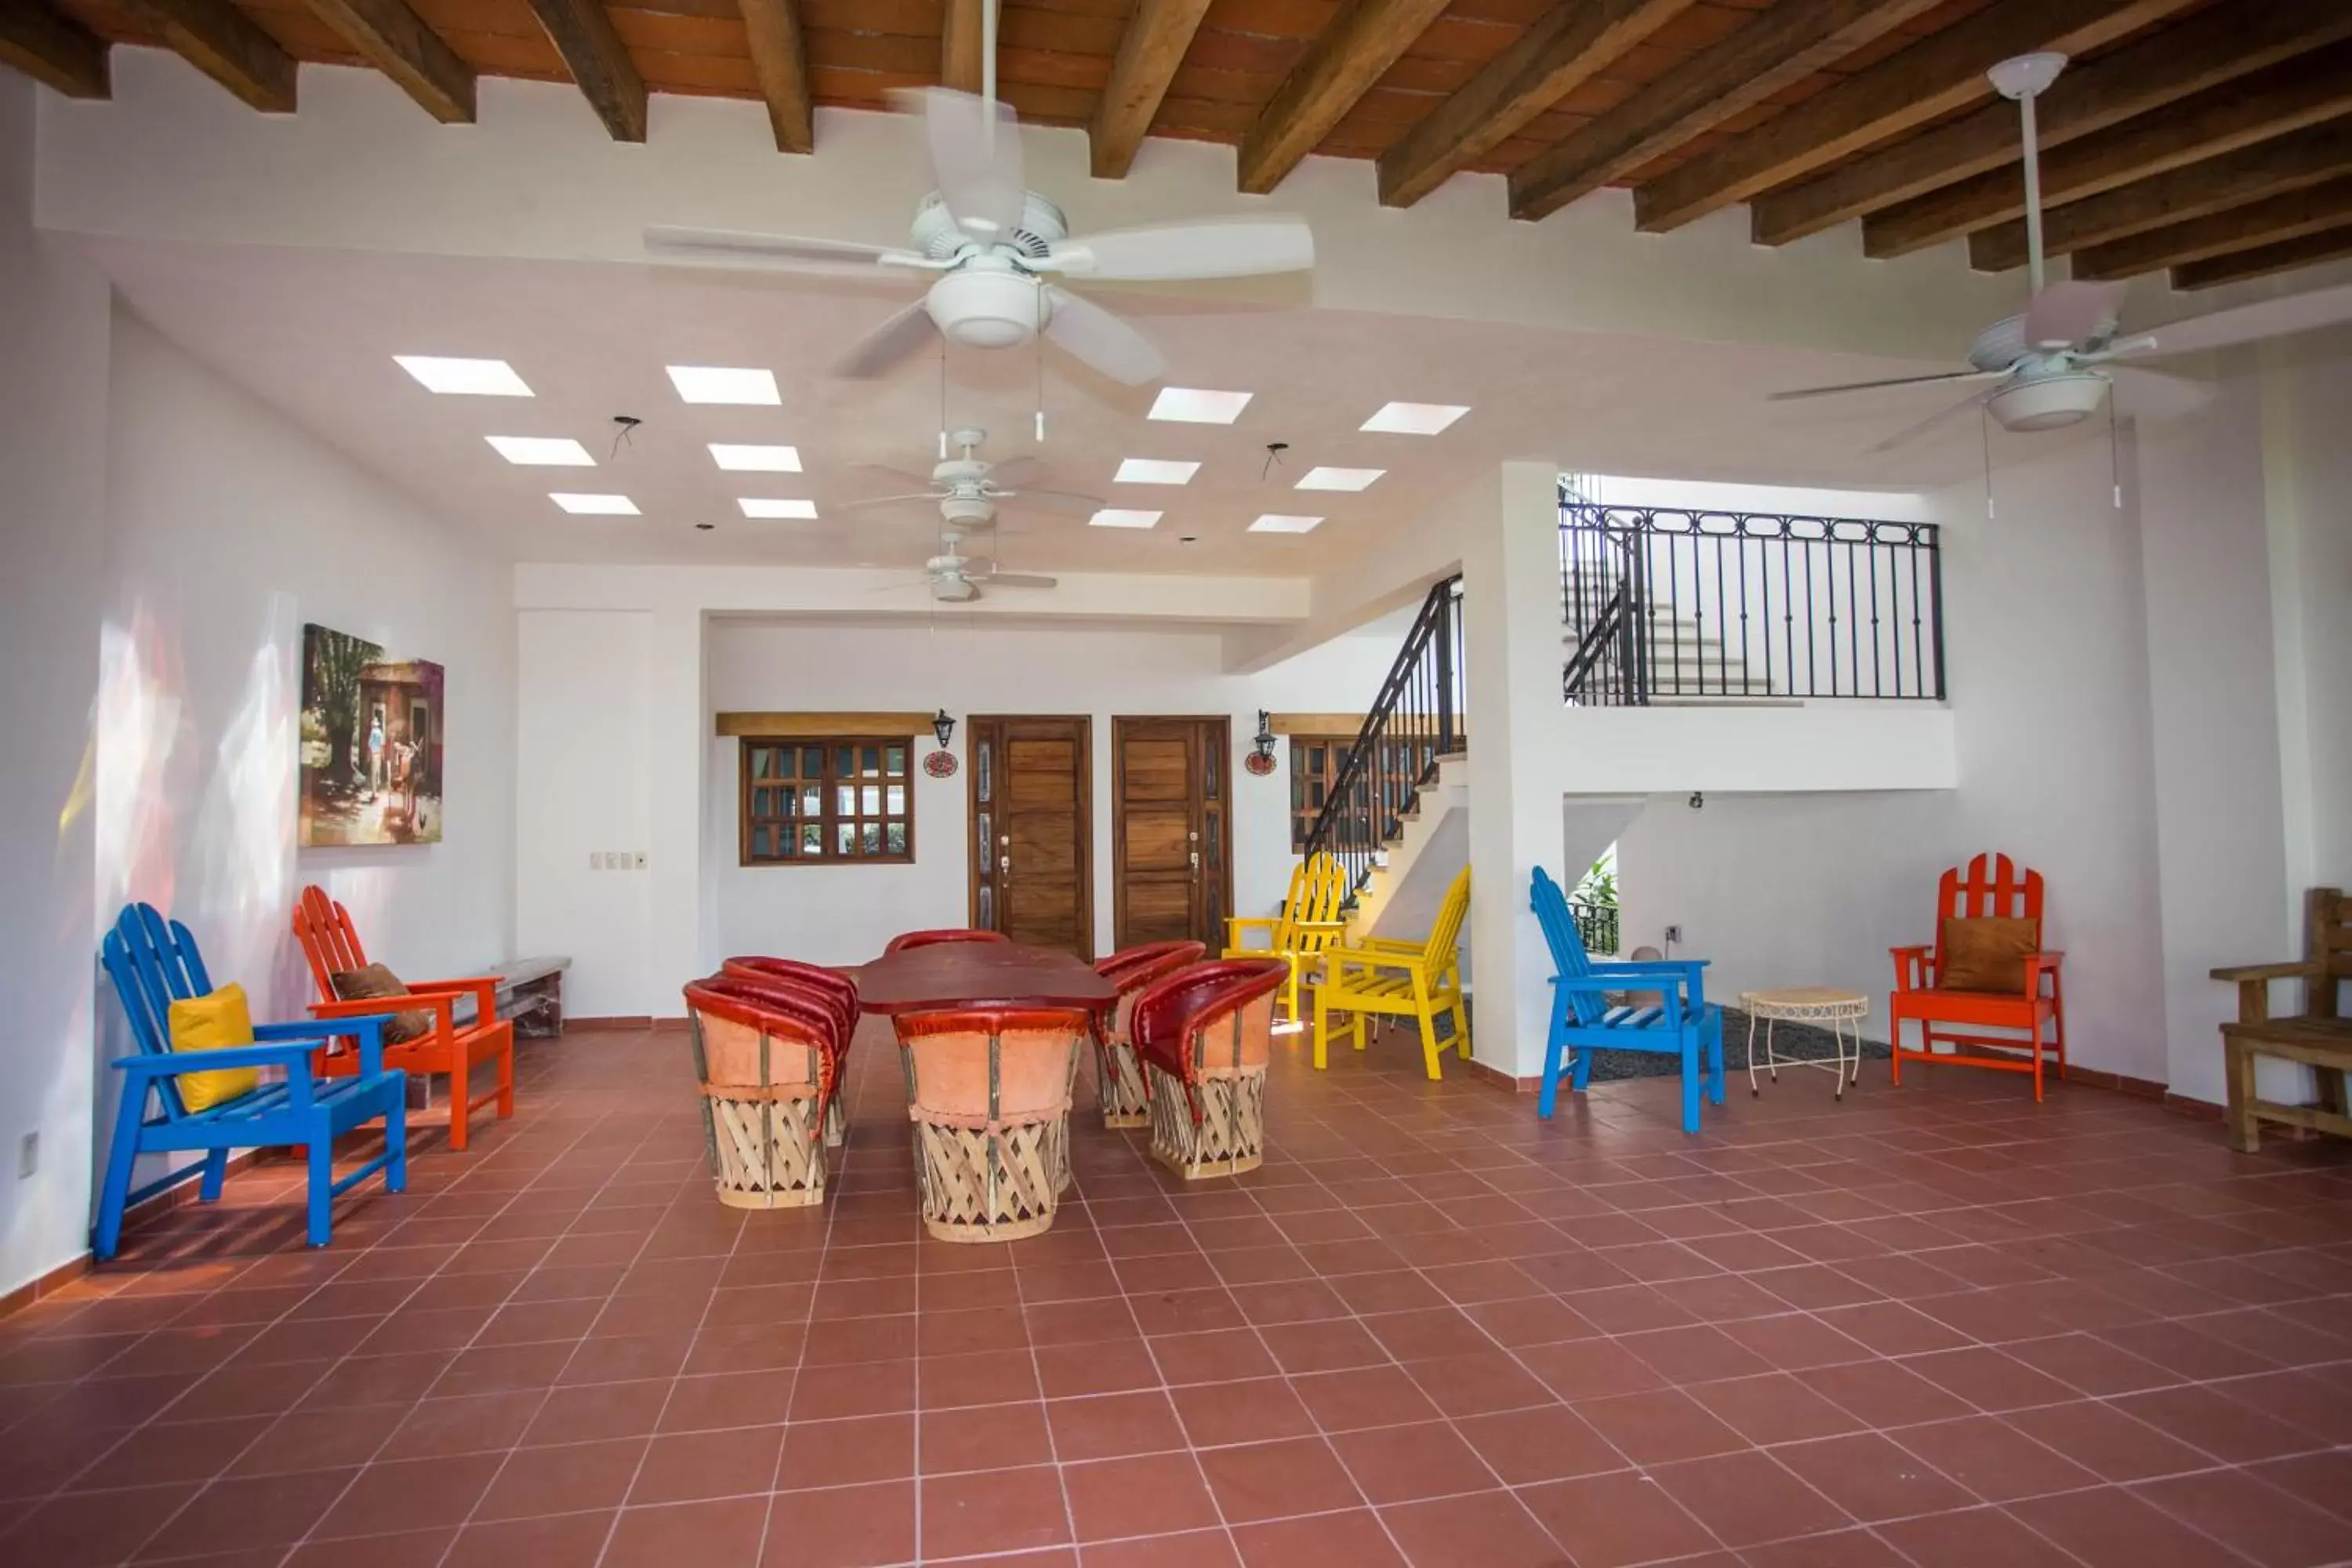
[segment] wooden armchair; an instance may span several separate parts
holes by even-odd
[[[2239,985],[2240,1018],[2221,1026],[2227,1068],[2228,1118],[2232,1142],[2247,1153],[2259,1150],[2259,1123],[2264,1120],[2352,1138],[2352,1106],[2347,1106],[2347,1071],[2352,1071],[2352,1024],[2340,1012],[2341,986],[2352,974],[2352,903],[2339,889],[2315,888],[2306,893],[2305,957],[2300,962],[2215,968],[2210,976]],[[2317,1079],[2318,1102],[2313,1106],[2288,1106],[2261,1100],[2256,1093],[2256,1060],[2264,1055],[2311,1066]],[[2304,1008],[2299,1016],[2274,1019],[2270,1013],[2269,984],[2283,978],[2304,981]]]
[[[1427,938],[1422,943],[1376,937],[1322,951],[1323,975],[1316,989],[1315,1065],[1325,1068],[1331,1012],[1352,1014],[1346,1028],[1356,1049],[1364,1048],[1366,1018],[1372,1016],[1410,1016],[1419,1023],[1428,1078],[1440,1079],[1442,1050],[1434,1025],[1439,1012],[1451,1012],[1454,1042],[1460,1056],[1469,1058],[1471,1047],[1458,963],[1459,939],[1470,900],[1470,869],[1466,865],[1449,887]]]
[[[1269,917],[1229,917],[1223,959],[1267,958],[1284,961],[1288,970],[1284,988],[1285,1015],[1294,1025],[1301,1020],[1299,991],[1303,977],[1314,970],[1320,953],[1339,941],[1347,926],[1341,911],[1349,892],[1349,875],[1336,857],[1321,853],[1304,859],[1296,868],[1280,910]]]
[[[430,1013],[430,1026],[423,1035],[397,1043],[387,1039],[383,1051],[383,1065],[415,1074],[445,1074],[449,1079],[449,1138],[452,1150],[467,1149],[469,1114],[494,1100],[499,1120],[513,1116],[513,1030],[511,1022],[497,1016],[495,976],[405,982],[408,996],[341,1000],[332,977],[367,967],[369,962],[345,908],[315,885],[304,888],[292,918],[292,928],[308,959],[320,999],[309,1007],[313,1017],[325,1022],[383,1014]],[[362,1070],[350,1037],[338,1036],[318,1053],[314,1069],[326,1078],[347,1076]],[[486,1064],[495,1068],[495,1084],[478,1097],[470,1095],[471,1069]],[[459,1000],[470,996],[475,1005],[471,1020],[460,1023],[456,1012]]]
[[[1935,943],[1890,949],[1896,975],[1888,1012],[1893,1079],[1899,1086],[1903,1061],[1909,1060],[2032,1073],[2036,1102],[2043,1099],[2043,1049],[2048,1046],[2063,1079],[2066,1064],[2061,968],[2063,953],[2039,947],[2044,887],[2039,872],[2017,868],[2007,855],[1979,855],[1963,868],[1948,868],[1939,879],[1937,935]],[[1965,988],[1952,984],[1948,946],[1954,921],[1987,918],[2033,922],[2035,948],[2018,954],[2018,984],[2007,990]],[[1921,1043],[1916,1049],[1904,1045],[1904,1021],[1917,1021]],[[1961,1031],[1990,1027],[2013,1032],[2002,1036]],[[1976,1047],[1979,1054],[1965,1054],[1961,1047]],[[1938,1053],[1939,1043],[1955,1048]]]

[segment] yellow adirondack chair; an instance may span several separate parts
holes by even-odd
[[[1332,946],[1321,954],[1325,973],[1316,990],[1315,1064],[1319,1070],[1326,1066],[1326,1047],[1330,1036],[1329,1015],[1338,1011],[1353,1015],[1344,1026],[1357,1050],[1364,1049],[1368,1016],[1410,1016],[1418,1020],[1429,1079],[1440,1079],[1442,1049],[1434,1028],[1437,1014],[1450,1010],[1457,1051],[1465,1058],[1472,1053],[1458,964],[1459,940],[1469,904],[1470,869],[1465,866],[1449,887],[1426,940],[1421,943],[1373,937],[1347,947]]]
[[[1298,995],[1303,973],[1311,973],[1318,956],[1339,939],[1346,927],[1340,912],[1349,889],[1347,871],[1335,857],[1318,853],[1296,867],[1287,894],[1278,913],[1267,918],[1228,918],[1228,944],[1222,952],[1223,959],[1270,958],[1284,960],[1289,970],[1284,991],[1286,1016],[1294,1024],[1302,1020]],[[1255,927],[1263,933],[1258,940],[1245,940],[1244,931]]]

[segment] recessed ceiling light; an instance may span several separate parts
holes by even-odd
[[[411,355],[394,355],[395,363],[430,391],[436,394],[533,397],[532,391],[504,360]]]
[[[744,498],[738,500],[744,517],[754,519],[777,519],[814,520],[819,515],[814,500],[803,499],[764,499]]]
[[[781,400],[774,375],[769,369],[670,365],[666,368],[684,403],[701,405],[779,405]]]
[[[638,507],[626,495],[551,492],[551,499],[566,512],[577,515],[640,515]]]
[[[485,438],[508,461],[518,465],[588,467],[595,466],[593,457],[575,439],[524,437],[489,436]]]
[[[1285,533],[1305,533],[1312,531],[1325,520],[1320,516],[1281,514],[1262,514],[1248,527],[1249,531]]]
[[[1162,511],[1117,509],[1101,509],[1094,512],[1088,521],[1092,526],[1110,528],[1148,529],[1154,527],[1163,515]]]
[[[1188,483],[1201,466],[1200,462],[1149,459],[1129,458],[1123,459],[1114,478],[1114,482],[1129,484],[1181,485]]]
[[[1160,391],[1148,417],[1154,420],[1221,425],[1230,425],[1236,420],[1254,395],[1247,392],[1221,391],[1168,386]]]
[[[1385,474],[1385,469],[1315,467],[1300,479],[1296,488],[1302,490],[1362,491]]]
[[[1359,427],[1367,432],[1432,435],[1441,433],[1470,410],[1467,406],[1399,402],[1390,402]]]
[[[747,445],[712,443],[708,447],[719,468],[734,471],[801,472],[802,465],[796,447],[785,445]]]

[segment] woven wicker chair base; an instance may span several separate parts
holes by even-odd
[[[825,1190],[826,1168],[824,1142],[816,1135],[814,1097],[731,1099],[721,1087],[705,1092],[706,1127],[718,1199],[729,1206],[762,1210],[822,1204]]]
[[[919,1121],[915,1124],[916,1162],[922,1215],[928,1231],[938,1239],[954,1242],[1006,1241],[1041,1234],[1051,1227],[1058,1207],[1060,1188],[1068,1181],[1067,1121],[1065,1115],[1045,1120],[1006,1124],[998,1131]]]
[[[1265,1068],[1247,1068],[1235,1072],[1202,1075],[1194,1085],[1203,1112],[1197,1125],[1192,1120],[1184,1083],[1151,1063],[1150,1117],[1152,1155],[1188,1179],[1233,1175],[1259,1168],[1264,1159]]]
[[[1098,1092],[1105,1129],[1117,1130],[1147,1127],[1151,1121],[1142,1070],[1130,1044],[1122,1038],[1106,1042],[1098,1050]]]

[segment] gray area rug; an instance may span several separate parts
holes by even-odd
[[[1681,1070],[1678,1058],[1644,1052],[1601,1050],[1594,1053],[1591,1078],[1596,1081],[1675,1076]],[[1834,1054],[1833,1038],[1827,1030],[1802,1024],[1780,1022],[1774,1026],[1773,1049],[1781,1061],[1827,1059]],[[1735,1006],[1723,1007],[1724,1053],[1727,1076],[1745,1074],[1748,1059],[1748,1015]],[[1860,1048],[1864,1060],[1887,1060],[1890,1055],[1887,1045],[1864,1038]],[[1759,1022],[1757,1042],[1759,1068],[1762,1060],[1764,1024]]]

